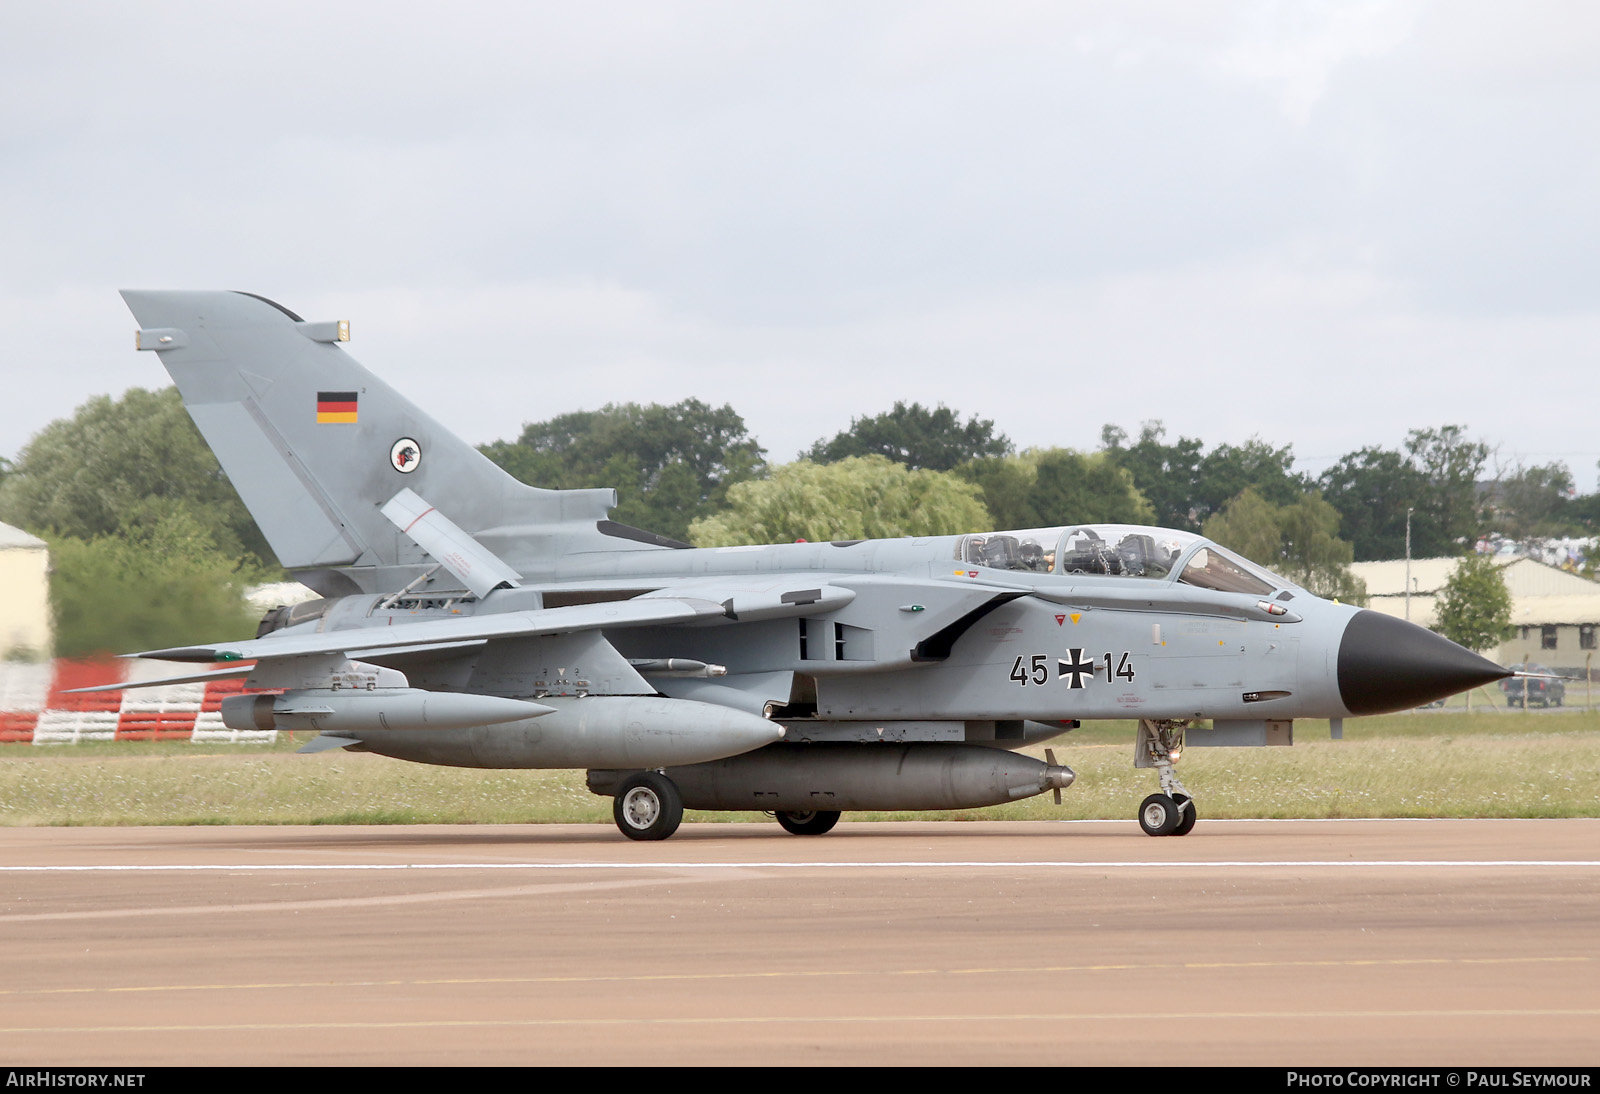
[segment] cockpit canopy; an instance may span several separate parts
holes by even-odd
[[[956,560],[986,568],[1044,574],[1091,575],[1170,580],[1218,591],[1265,595],[1294,584],[1197,535],[1169,529],[1119,525],[1090,525],[971,534],[958,538],[954,552]]]

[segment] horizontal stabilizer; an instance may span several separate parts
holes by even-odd
[[[222,669],[149,679],[124,681],[117,683],[70,689],[61,693],[65,694],[109,692],[151,687],[213,681],[246,676],[252,671],[251,665],[241,665]]]

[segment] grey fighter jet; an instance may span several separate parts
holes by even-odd
[[[1014,750],[1062,735],[1086,718],[1136,721],[1135,765],[1155,770],[1161,787],[1138,807],[1137,820],[1149,835],[1188,834],[1198,814],[1174,767],[1185,745],[1290,745],[1294,718],[1331,719],[1405,709],[1509,675],[1508,671],[1415,625],[1321,598],[1204,538],[1158,527],[1080,525],[904,539],[696,549],[610,520],[614,490],[544,490],[519,483],[356,362],[346,351],[347,324],[308,322],[274,302],[246,293],[125,291],[140,349],[154,351],[175,382],[190,413],[284,565],[323,598],[269,613],[255,639],[150,651],[135,656],[214,666],[148,684],[241,675],[250,691],[227,699],[221,713],[229,727],[317,731],[303,751],[343,748],[425,763],[484,768],[586,768],[589,789],[613,797],[616,825],[630,839],[664,839],[678,828],[684,808],[767,811],[793,834],[824,834],[845,810],[960,810],[1065,789],[1073,772]]]

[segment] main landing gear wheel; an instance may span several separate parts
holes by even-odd
[[[841,816],[840,811],[778,811],[775,815],[778,822],[785,831],[797,835],[821,835],[831,830],[837,823]]]
[[[1148,796],[1141,804],[1138,815],[1138,821],[1143,831],[1149,836],[1167,836],[1175,833],[1182,819],[1178,804],[1173,798],[1165,794],[1158,793]]]
[[[680,825],[683,813],[682,799],[674,783],[660,772],[640,772],[624,780],[619,787],[614,798],[613,815],[619,830],[631,840],[662,840],[671,836]]]

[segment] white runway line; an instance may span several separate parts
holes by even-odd
[[[906,869],[1049,869],[1072,870],[1119,869],[1235,869],[1239,868],[1316,869],[1455,867],[1484,869],[1565,867],[1590,869],[1600,867],[1600,860],[1440,860],[1217,860],[1171,861],[960,860],[817,861],[657,862],[380,863],[318,864],[166,864],[0,865],[0,873],[233,872],[317,872],[467,870],[512,871],[569,870],[819,870]]]
[[[1054,1012],[920,1014],[793,1014],[710,1016],[584,1016],[348,1021],[333,1020],[202,1024],[0,1027],[0,1035],[178,1033],[197,1033],[459,1029],[607,1027],[672,1027],[862,1025],[990,1024],[1112,1022],[1149,1022],[1149,1012],[1058,1011]],[[1597,1017],[1599,1008],[1460,1009],[1429,1009],[1409,1010],[1363,1010],[1177,1011],[1161,1019],[1189,1023],[1216,1021],[1308,1021],[1398,1019],[1421,1020],[1434,1023],[1472,1019],[1532,1019]],[[1583,1071],[1585,1067],[1529,1067],[1533,1071]]]

